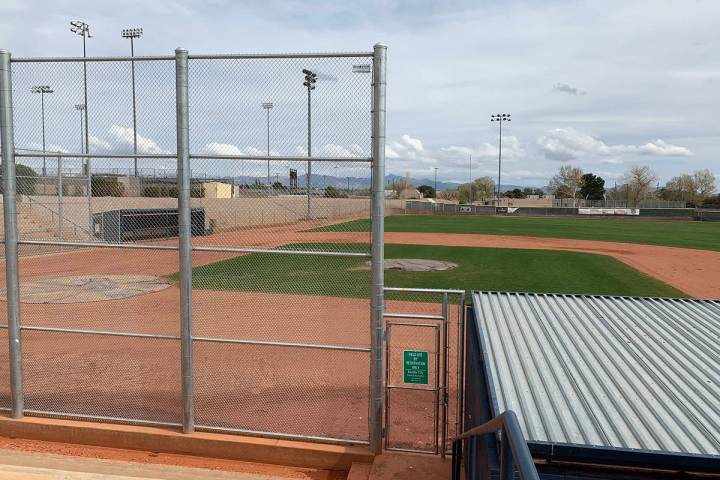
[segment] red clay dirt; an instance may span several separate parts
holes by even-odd
[[[201,425],[359,439],[367,439],[369,355],[365,352],[336,351],[272,346],[195,342],[196,421]],[[23,351],[26,409],[178,423],[181,417],[180,364],[178,341],[23,330]],[[194,336],[200,336],[369,347],[369,300],[266,293],[193,290]],[[604,242],[508,236],[387,232],[386,243],[571,250],[610,255],[693,296],[703,298],[720,298],[720,252]],[[162,291],[125,299],[73,304],[21,304],[22,323],[26,325],[179,335],[179,289],[172,287]],[[124,273],[165,275],[178,271],[178,256],[176,251],[92,248],[20,259],[21,282],[44,277]],[[370,234],[361,232],[301,232],[320,223],[316,221],[223,233],[193,239],[196,245],[273,247],[294,242],[366,243]],[[397,446],[429,447],[434,398],[406,398],[400,392],[391,401],[393,417],[390,433]],[[7,348],[7,331],[0,328],[0,408],[9,406]],[[433,343],[411,332],[394,336],[394,349],[422,348],[434,353]],[[387,309],[416,313],[437,313],[438,304],[393,301]],[[201,265],[236,256],[232,253],[193,252],[193,265]],[[450,368],[454,370],[454,323],[450,332]],[[454,381],[451,375],[449,393],[454,398]],[[0,323],[6,323],[6,311],[1,308]],[[4,265],[0,270],[0,285],[4,285]],[[390,362],[397,367],[397,356]]]

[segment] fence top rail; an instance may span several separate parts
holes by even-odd
[[[384,287],[384,291],[406,292],[429,293],[438,293],[461,294],[465,294],[465,290],[453,289],[445,289],[423,288],[416,288],[394,287]]]
[[[22,157],[31,158],[46,157],[55,158],[59,157],[66,158],[83,158],[106,159],[129,159],[136,158],[159,159],[177,159],[177,154],[168,153],[158,154],[143,154],[125,153],[121,154],[105,153],[91,153],[89,154],[51,151],[22,151],[20,152],[16,150],[14,154],[15,157]]]
[[[273,156],[251,155],[228,155],[206,154],[194,154],[190,153],[190,159],[204,159],[227,160],[251,160],[274,161],[294,161],[303,162],[307,161],[318,162],[372,162],[372,157],[335,157],[291,156]]]
[[[329,162],[333,163],[348,162],[372,162],[372,157],[318,157],[296,156],[272,156],[250,155],[228,155],[206,154],[190,154],[190,159],[234,160],[280,161],[287,162],[304,162],[308,161],[317,162]],[[118,153],[78,153],[47,151],[23,151],[19,152],[16,150],[14,156],[19,157],[33,158],[46,157],[112,159],[123,159],[123,160],[135,158],[160,159],[173,159],[177,158],[177,154],[172,153],[150,154]]]
[[[374,56],[373,52],[318,52],[316,53],[268,53],[246,54],[202,54],[188,55],[188,60],[242,60],[265,59],[319,58],[362,57],[370,58]],[[161,56],[110,56],[74,57],[11,57],[11,62],[18,63],[58,63],[62,62],[66,63],[83,62],[131,62],[154,61],[175,61],[175,55],[163,55]]]

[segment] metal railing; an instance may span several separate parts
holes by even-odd
[[[517,417],[513,411],[508,410],[483,424],[475,427],[459,435],[453,440],[452,451],[452,480],[460,480],[462,452],[462,442],[467,440],[468,446],[465,452],[465,479],[472,479],[478,478],[476,467],[478,461],[476,443],[479,437],[500,432],[500,480],[510,480],[514,478],[516,470],[521,480],[539,480],[539,476],[529,449],[521,430]]]

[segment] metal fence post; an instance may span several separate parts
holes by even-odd
[[[62,241],[63,239],[63,198],[62,167],[62,157],[58,155],[57,159],[58,169],[57,185],[58,207],[58,239]]]
[[[382,356],[384,296],[384,196],[386,115],[386,65],[387,45],[377,43],[374,47],[373,68],[372,130],[372,188],[371,235],[372,239],[371,250],[371,274],[372,280],[371,303],[371,333],[370,378],[369,433],[370,447],[373,453],[379,454],[382,450],[382,418],[383,402],[382,391],[383,387],[382,370],[383,354]]]
[[[448,423],[448,407],[449,399],[448,390],[449,370],[448,363],[449,341],[449,330],[448,326],[449,320],[449,296],[447,292],[442,293],[442,355],[443,375],[442,382],[443,386],[442,391],[442,399],[441,408],[442,412],[441,439],[441,455],[444,459],[447,448],[446,444]]]
[[[18,246],[16,200],[16,181],[14,144],[12,97],[11,58],[10,52],[0,49],[0,142],[2,153],[3,195],[5,249],[6,297],[9,349],[11,404],[11,418],[22,418],[24,407],[20,321],[19,288]]]
[[[188,51],[178,47],[175,51],[176,73],[176,111],[177,133],[177,182],[178,190],[179,262],[181,306],[181,362],[183,413],[183,433],[190,433],[194,432],[194,387],[193,370],[192,309],[191,295],[192,291],[191,239],[190,180],[189,138],[188,72]]]

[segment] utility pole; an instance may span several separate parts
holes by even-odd
[[[438,167],[434,167],[434,175],[435,173],[434,180],[434,187],[435,193],[434,197],[437,198],[437,177]]]
[[[469,161],[470,181],[468,187],[469,187],[468,198],[468,203],[472,205],[473,197],[473,191],[472,187],[473,183],[472,176],[472,156],[470,155]]]
[[[132,90],[133,121],[133,153],[137,155],[137,134],[136,111],[136,100],[135,77],[135,69],[134,60],[131,60]],[[123,29],[120,35],[124,38],[129,38],[131,47],[131,57],[134,57],[134,39],[142,36],[143,32],[143,28],[134,28],[130,29]],[[138,160],[136,156],[134,158],[134,176],[138,177]]]

